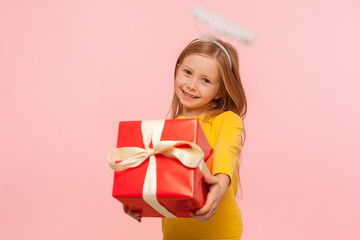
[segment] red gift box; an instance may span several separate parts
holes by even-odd
[[[109,156],[109,165],[115,170],[122,170],[114,172],[113,196],[132,210],[141,212],[143,217],[190,217],[189,212],[201,208],[205,203],[207,191],[202,174],[211,174],[204,163],[212,156],[212,149],[197,119],[171,119],[169,120],[131,121],[120,122],[119,127],[117,147]],[[120,167],[116,165],[125,164]]]

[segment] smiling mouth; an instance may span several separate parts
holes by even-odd
[[[194,99],[199,98],[195,96],[190,94],[183,90],[182,89],[183,94],[188,97],[191,98],[192,98]]]

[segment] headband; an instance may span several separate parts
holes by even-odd
[[[244,28],[233,22],[229,21],[222,16],[218,14],[209,11],[200,6],[195,6],[192,14],[196,22],[201,23],[210,29],[214,30],[218,36],[227,36],[240,42],[244,44],[251,44],[255,42],[255,35],[250,31]],[[230,64],[230,68],[232,68],[232,63],[231,58],[229,53],[226,49],[222,44],[215,40],[215,37],[203,37],[191,42],[204,41],[211,42],[219,46],[226,55],[228,59]]]
[[[211,42],[215,44],[221,49],[223,50],[223,51],[226,55],[228,59],[230,66],[231,69],[232,67],[232,63],[231,58],[229,53],[223,45],[217,41],[213,39],[214,40],[204,38],[201,38],[197,39],[191,42],[190,44],[195,42],[202,41]]]

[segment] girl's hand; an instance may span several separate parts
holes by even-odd
[[[218,174],[207,179],[205,177],[205,182],[209,184],[210,186],[209,191],[205,204],[202,208],[197,210],[195,213],[191,212],[190,211],[190,216],[201,221],[206,222],[210,221],[216,212],[221,202],[225,195],[227,190],[230,183],[230,178],[228,175],[224,174]]]
[[[140,212],[130,210],[128,206],[124,205],[123,204],[123,208],[124,212],[130,216],[135,219],[139,222],[141,222],[142,217]]]

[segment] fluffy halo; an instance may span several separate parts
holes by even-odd
[[[195,6],[192,14],[196,22],[198,22],[213,30],[220,36],[227,36],[245,44],[251,44],[255,42],[255,34],[250,31],[240,26],[234,22],[229,21],[222,16],[216,13],[211,12],[207,10],[200,6]]]

